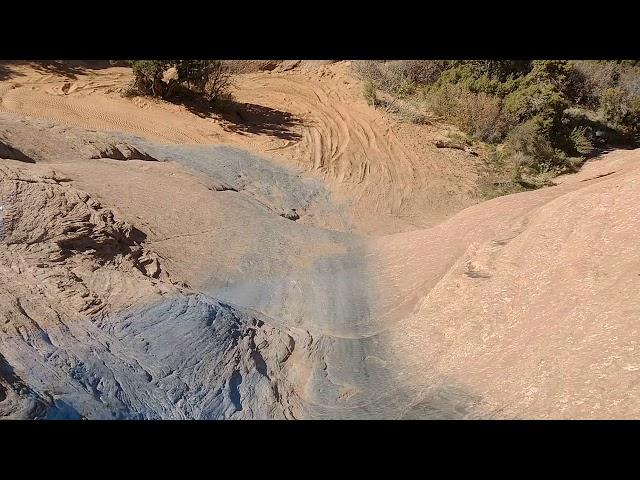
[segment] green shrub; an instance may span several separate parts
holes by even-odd
[[[640,61],[494,60],[455,60],[451,61],[406,61],[360,62],[361,77],[371,80],[376,87],[397,97],[387,104],[389,109],[396,107],[396,98],[401,97],[409,104],[421,101],[423,106],[416,112],[430,111],[459,128],[474,139],[494,143],[506,140],[504,155],[525,175],[536,184],[544,184],[548,177],[575,167],[597,146],[637,142],[640,131]]]
[[[562,171],[566,166],[566,162],[567,156],[562,152],[554,148],[544,133],[538,118],[533,118],[514,128],[509,134],[507,138],[507,147],[511,154],[517,154],[521,155],[523,166],[528,168],[537,173],[542,173],[550,171]]]
[[[174,84],[170,85],[162,80],[165,73],[176,61],[174,60],[134,60],[131,64],[134,76],[133,88],[142,95],[149,95],[164,98],[169,97],[174,88]]]
[[[527,79],[521,86],[505,98],[505,107],[515,123],[522,123],[533,118],[537,118],[537,122],[544,132],[548,133],[557,125],[561,118],[563,111],[568,105],[564,97],[553,84],[535,81],[532,79]]]
[[[627,94],[631,98],[640,97],[640,67],[635,66],[626,68],[619,76],[619,85]]]
[[[581,155],[586,155],[592,152],[593,148],[593,144],[587,132],[587,127],[575,127],[571,132],[569,136],[574,148],[575,152]]]
[[[628,111],[625,92],[619,88],[609,88],[604,91],[602,96],[600,99],[600,110],[606,120],[614,124],[622,124],[628,113]]]
[[[374,83],[374,85],[381,85],[384,81],[384,75],[381,69],[381,65],[383,62],[371,60],[361,60],[352,62],[353,67],[357,75],[364,81],[370,81]]]
[[[593,107],[597,107],[601,96],[607,89],[615,87],[619,81],[620,73],[620,66],[618,63],[611,61],[580,60],[571,62],[574,73],[578,78],[572,80],[577,80],[580,84],[576,101],[583,105]]]
[[[405,65],[403,62],[392,62],[394,61],[381,64],[380,70],[382,77],[382,81],[380,88],[385,90],[400,97],[404,97],[413,93],[416,85],[412,79],[410,78]]]
[[[501,61],[472,61],[468,62],[458,61],[454,61],[452,67],[444,72],[440,77],[438,81],[438,85],[451,84],[461,84],[474,93],[483,93],[503,97],[509,94],[517,88],[521,78],[516,75],[518,69],[506,67],[502,68],[498,65]]]
[[[528,85],[536,83],[539,84],[548,84],[553,85],[558,92],[566,93],[569,85],[568,81],[572,74],[573,70],[573,66],[569,62],[562,60],[537,60],[532,62],[532,69],[526,76],[523,82]]]
[[[371,81],[379,89],[400,97],[405,97],[414,93],[418,84],[416,79],[425,78],[429,78],[429,75],[434,75],[437,70],[435,67],[431,70],[425,66],[422,70],[419,64],[411,61],[372,61],[368,60],[354,62],[354,67],[360,78],[366,81]]]
[[[366,80],[363,85],[363,95],[365,99],[370,106],[376,106],[377,102],[377,91],[374,82],[370,80]]]
[[[509,127],[507,119],[503,115],[500,99],[483,93],[474,93],[464,86],[459,84],[445,83],[439,86],[434,87],[425,92],[425,101],[433,112],[456,125],[464,131],[479,140],[495,142],[503,138]]]
[[[404,60],[388,62],[389,67],[399,74],[406,78],[415,85],[429,85],[435,83],[443,72],[449,67],[449,61],[445,60]]]
[[[214,102],[228,95],[231,85],[231,76],[229,66],[220,60],[182,60],[177,63],[176,68],[179,83],[185,84],[192,90],[201,95],[210,102]]]
[[[605,91],[600,99],[600,111],[606,120],[612,124],[623,128],[632,132],[636,132],[640,130],[640,96],[631,96],[621,88],[610,88]]]
[[[472,146],[473,142],[471,138],[466,134],[453,131],[449,131],[451,132],[447,132],[447,137],[451,142],[456,143],[467,146]]]
[[[142,95],[149,95],[166,99],[171,98],[176,92],[176,88],[181,85],[198,94],[208,101],[213,102],[221,98],[228,96],[231,85],[231,75],[228,65],[219,60],[135,60],[130,63],[134,74],[134,81],[131,89],[126,90],[126,94],[131,95],[135,92]],[[166,74],[175,67],[176,76],[166,79]]]
[[[365,60],[352,62],[356,73],[364,80],[372,81],[379,89],[402,96],[406,96],[412,94],[417,86],[433,84],[448,67],[450,61],[442,60],[408,60],[386,61]]]

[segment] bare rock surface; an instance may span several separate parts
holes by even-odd
[[[3,113],[0,118],[0,218],[0,418],[178,419],[433,418],[633,418],[640,407],[638,331],[640,271],[639,212],[640,163],[638,151],[615,151],[588,163],[580,173],[558,179],[555,186],[492,200],[465,209],[437,225],[386,235],[365,236],[354,221],[354,209],[314,174],[241,149],[224,146],[156,143],[124,133],[93,132]],[[382,165],[395,156],[378,157]]]
[[[356,366],[366,349],[357,338],[341,339],[322,333],[326,326],[333,328],[335,313],[310,334],[305,310],[284,313],[274,309],[273,303],[253,302],[265,311],[252,309],[251,289],[262,296],[269,283],[304,268],[319,269],[321,283],[331,283],[331,271],[339,268],[353,243],[350,236],[282,218],[286,207],[302,212],[332,209],[318,183],[233,149],[191,156],[192,174],[177,168],[173,162],[185,161],[184,149],[176,148],[166,163],[126,162],[87,158],[59,163],[40,161],[31,166],[5,159],[0,167],[0,196],[2,203],[2,248],[0,255],[3,324],[1,351],[8,367],[2,381],[8,415],[36,418],[285,418],[373,416],[365,384],[391,380],[384,369],[375,368],[347,386],[339,382],[343,354],[353,358],[355,378],[362,372]],[[205,217],[191,228],[213,223],[211,230],[188,237],[193,250],[185,249],[185,222],[196,201]],[[124,194],[135,185],[149,187],[146,202]],[[201,268],[171,271],[172,264],[184,264],[189,255]],[[329,292],[312,301],[312,310],[323,309]],[[127,218],[145,218],[137,229],[117,212],[125,210]],[[338,308],[352,310],[346,289]],[[162,211],[180,222],[163,223]],[[217,169],[206,170],[207,162],[219,162]],[[335,407],[353,397],[350,408]],[[183,232],[173,244],[170,240],[175,231]],[[175,190],[161,188],[168,179]],[[249,171],[238,181],[236,171]],[[350,279],[361,280],[358,268]],[[170,148],[157,146],[158,152],[171,152]],[[78,186],[92,187],[92,196]],[[221,183],[232,188],[210,188]],[[276,288],[272,300],[283,293]],[[185,198],[176,204],[180,191]],[[248,275],[237,268],[250,268]],[[241,307],[229,300],[243,301]]]
[[[154,160],[154,158],[130,144],[116,139],[107,133],[95,131],[88,131],[80,128],[61,125],[53,121],[33,118],[28,118],[2,111],[0,115],[0,158],[12,159],[30,163],[58,163],[72,161],[79,158],[108,158],[118,160]]]
[[[2,363],[2,416],[36,418],[185,418],[284,417],[288,409],[275,407],[291,395],[284,379],[269,377],[278,373],[294,344],[290,336],[258,319],[260,315],[242,311],[199,294],[173,282],[157,254],[146,247],[144,234],[120,219],[87,194],[58,181],[52,174],[25,172],[20,166],[0,167],[0,196],[3,200],[0,300]]]

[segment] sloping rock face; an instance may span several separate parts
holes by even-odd
[[[295,344],[293,338],[280,329],[267,325],[258,314],[242,311],[175,283],[155,252],[145,246],[145,234],[120,219],[86,193],[69,186],[54,174],[31,174],[18,167],[0,167],[0,197],[2,201],[2,247],[0,251],[0,316],[3,320],[0,335],[1,398],[2,416],[25,418],[230,418],[242,417],[279,418],[295,415],[295,398],[289,406],[290,389],[279,375]]]
[[[627,418],[637,414],[640,398],[637,336],[638,292],[640,164],[637,151],[614,152],[549,188],[496,199],[467,209],[435,227],[379,237],[358,235],[348,214],[317,181],[247,152],[225,147],[157,145],[122,134],[100,134],[106,145],[127,145],[130,151],[144,152],[144,158],[83,147],[93,133],[68,130],[49,156],[43,125],[23,118],[14,129],[6,116],[2,152],[11,158],[0,159],[0,418],[178,419],[429,418]]]
[[[29,163],[57,163],[73,161],[82,158],[94,159],[101,158],[108,158],[116,160],[141,160],[154,161],[153,157],[129,143],[122,141],[107,133],[95,131],[89,131],[78,128],[61,125],[51,121],[22,117],[12,113],[0,112],[0,158],[16,160]]]
[[[132,160],[126,164],[108,159],[92,159],[92,152],[77,153],[83,138],[73,138],[54,162],[47,160],[45,142],[29,150],[35,164],[15,159],[0,160],[0,352],[2,356],[1,399],[3,418],[302,418],[333,415],[325,404],[345,392],[326,393],[317,385],[327,385],[334,390],[328,358],[334,341],[298,326],[309,322],[302,318],[291,319],[299,307],[293,302],[290,315],[271,316],[252,308],[248,300],[241,306],[230,301],[253,289],[263,294],[267,283],[313,263],[316,258],[349,249],[347,237],[290,220],[285,213],[296,211],[312,224],[332,209],[319,185],[250,156],[232,158],[236,151],[216,151],[217,169],[204,168],[210,159],[177,149],[164,162],[200,158],[191,174],[172,164]],[[191,191],[201,196],[204,225],[192,224],[188,214],[195,208]],[[123,193],[149,187],[148,204]],[[203,269],[171,271],[171,267],[189,262],[203,264]],[[181,194],[187,198],[178,206],[171,201]],[[92,184],[97,195],[77,187]],[[221,218],[209,218],[209,212],[221,212]],[[200,234],[184,234],[192,229],[205,230]],[[128,219],[138,219],[138,229]],[[127,168],[133,168],[135,175],[127,175]],[[114,210],[104,198],[118,205]],[[324,274],[323,284],[332,279]]]

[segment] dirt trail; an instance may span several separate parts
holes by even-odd
[[[126,68],[87,69],[71,78],[23,65],[14,66],[13,76],[0,84],[0,111],[19,113],[92,129],[123,131],[165,143],[227,144],[248,149],[299,167],[326,182],[338,200],[352,208],[355,224],[366,233],[391,233],[433,225],[455,212],[477,201],[475,190],[481,165],[477,159],[463,152],[438,150],[432,143],[443,136],[443,128],[402,124],[385,113],[368,106],[362,97],[360,83],[351,72],[349,62],[278,72],[262,72],[238,75],[235,95],[240,106],[236,114],[225,118],[190,111],[187,107],[145,98],[124,98],[119,94],[131,81],[131,70]]]
[[[367,230],[391,232],[435,224],[451,212],[471,203],[479,166],[475,158],[463,153],[437,151],[433,144],[443,133],[441,128],[404,124],[396,121],[388,115],[367,105],[362,98],[361,85],[350,72],[348,62],[322,67],[318,70],[278,75],[251,74],[243,77],[240,85],[239,98],[245,101],[284,109],[301,119],[302,130],[300,141],[283,140],[277,150],[279,154],[299,164],[306,170],[322,176],[343,199],[350,198],[354,205],[354,214]]]
[[[162,141],[181,143],[203,143],[215,139],[215,131],[208,126],[208,122],[197,117],[180,121],[180,116],[172,115],[181,108],[172,105],[147,99],[136,98],[131,100],[122,98],[119,92],[131,81],[131,70],[127,68],[109,68],[95,71],[85,70],[75,78],[68,78],[62,75],[43,72],[27,66],[15,67],[14,76],[0,86],[0,110],[4,111],[24,114],[90,129],[127,131],[142,136]]]

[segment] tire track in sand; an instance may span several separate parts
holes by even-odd
[[[475,202],[470,195],[477,174],[464,153],[436,151],[432,140],[441,132],[435,127],[400,124],[388,115],[367,105],[361,94],[359,81],[353,77],[347,61],[310,70],[294,70],[282,73],[262,72],[237,76],[236,98],[239,102],[270,108],[299,118],[302,124],[289,127],[290,132],[300,136],[299,140],[281,138],[276,134],[250,130],[240,133],[229,127],[229,123],[214,117],[202,117],[188,111],[185,107],[145,98],[123,98],[117,93],[131,81],[130,69],[111,68],[80,74],[74,79],[48,74],[24,66],[20,67],[20,76],[0,84],[0,111],[20,113],[96,130],[119,130],[166,143],[226,143],[271,156],[288,164],[293,164],[322,179],[334,193],[337,201],[346,205],[353,211],[354,223],[367,233],[391,233],[433,225],[448,215]]]

